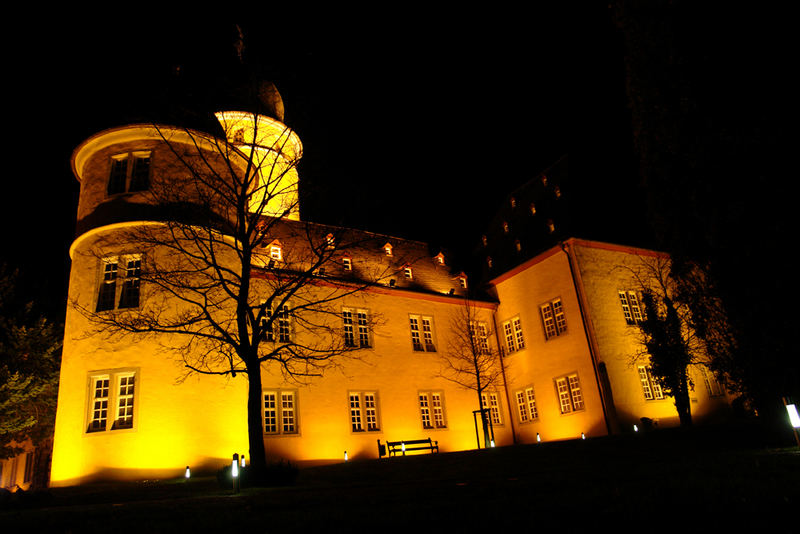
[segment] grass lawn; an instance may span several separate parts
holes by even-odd
[[[251,527],[256,532],[302,532],[316,530],[395,531],[403,529],[444,532],[521,527],[531,531],[545,527],[573,531],[604,525],[625,531],[724,528],[737,532],[748,529],[800,532],[800,450],[796,447],[766,447],[737,430],[727,429],[661,430],[645,434],[431,455],[427,454],[378,460],[360,461],[302,469],[294,486],[246,489],[237,494],[218,486],[215,479],[106,484],[54,489],[35,501],[7,503],[0,511],[0,532],[13,532],[13,527],[45,532],[112,532],[198,530],[227,532]]]

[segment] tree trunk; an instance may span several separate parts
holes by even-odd
[[[248,437],[249,443],[250,467],[249,472],[251,482],[257,485],[267,483],[267,465],[262,423],[262,389],[260,371],[260,365],[257,361],[255,366],[248,365],[247,370],[248,385],[247,416]]]
[[[683,373],[679,375],[680,377],[678,387],[674,393],[674,400],[676,409],[678,413],[680,425],[682,427],[692,427],[691,404],[689,395],[688,378],[684,369]]]

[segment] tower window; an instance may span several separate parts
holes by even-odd
[[[112,157],[111,166],[107,188],[107,194],[110,196],[127,192],[143,191],[149,189],[150,175],[151,152],[147,151],[139,151],[130,153],[120,154]]]

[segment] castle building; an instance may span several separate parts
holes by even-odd
[[[677,423],[674,407],[647,372],[647,365],[631,359],[640,347],[635,336],[638,305],[629,270],[642,258],[664,257],[651,251],[570,239],[491,277],[489,296],[470,299],[467,275],[452,269],[448,257],[418,241],[302,221],[298,207],[296,161],[302,154],[301,140],[281,122],[283,114],[216,113],[222,134],[154,124],[136,124],[99,132],[74,151],[71,165],[80,185],[77,236],[70,249],[72,261],[50,484],[58,487],[102,479],[168,478],[181,475],[185,468],[212,471],[228,463],[233,453],[249,454],[248,409],[256,377],[248,378],[233,356],[201,341],[231,310],[220,294],[245,279],[236,269],[241,219],[220,207],[230,176],[257,176],[247,191],[247,213],[259,213],[255,231],[259,243],[252,258],[251,301],[239,304],[255,310],[247,328],[263,349],[257,396],[262,440],[269,460],[314,463],[380,457],[380,443],[431,438],[442,452],[496,445],[600,436],[627,429],[644,416],[665,425]],[[445,363],[465,330],[482,353],[503,354],[493,364],[502,372],[479,394],[452,381]],[[177,248],[153,235],[193,241],[196,253],[213,254],[200,242],[229,247],[214,261],[222,273],[204,286],[166,289],[164,265],[186,277],[207,273],[199,256],[176,258]],[[703,377],[692,401],[696,415],[711,415],[727,404],[725,394],[712,378]],[[327,342],[330,362],[291,358],[290,354],[318,348]],[[178,317],[196,335],[185,342],[175,328]],[[215,180],[196,185],[201,167]],[[487,419],[491,440],[482,435],[481,412]],[[170,319],[170,329],[145,328]],[[304,282],[286,290],[300,274]]]

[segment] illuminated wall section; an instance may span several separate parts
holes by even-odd
[[[264,214],[278,217],[282,216],[299,221],[298,184],[297,164],[302,155],[302,145],[298,136],[289,127],[278,121],[265,116],[245,112],[226,111],[215,114],[225,132],[228,141],[241,150],[246,158],[250,158],[257,167],[260,180],[257,190],[251,198],[251,210],[254,211],[266,201],[266,207],[262,209]]]
[[[601,399],[594,368],[583,327],[578,300],[571,277],[567,255],[556,247],[492,281],[500,302],[497,313],[497,322],[503,344],[509,345],[503,338],[504,325],[518,319],[524,339],[524,348],[508,351],[505,361],[513,412],[517,422],[517,434],[521,442],[534,443],[539,435],[543,441],[581,438],[582,433],[589,437],[608,434]],[[567,328],[557,335],[547,337],[542,307],[548,309],[558,301],[563,312]],[[562,409],[562,396],[565,392],[559,392],[559,385],[575,375],[579,381],[582,407],[569,406],[569,413]],[[521,421],[516,399],[518,391],[526,395],[529,388],[533,390],[538,418],[532,419],[528,408],[528,421]],[[578,400],[571,391],[569,403]]]
[[[378,458],[377,440],[381,442],[430,438],[438,442],[441,452],[473,449],[478,448],[473,410],[480,409],[476,393],[460,387],[441,377],[440,351],[446,351],[450,335],[450,319],[458,313],[464,302],[457,298],[416,295],[401,291],[386,291],[355,296],[345,301],[343,306],[373,310],[381,314],[381,325],[374,330],[372,348],[359,351],[340,368],[327,370],[323,378],[313,380],[305,387],[284,381],[278,369],[266,367],[262,375],[264,390],[296,392],[298,429],[295,433],[265,435],[265,444],[268,457],[272,460],[288,459],[302,463],[309,463],[341,461],[346,450],[350,459]],[[353,431],[349,394],[376,393],[378,430]],[[411,313],[433,318],[437,352],[413,351],[408,318]],[[443,428],[423,428],[419,395],[438,391],[442,395],[445,423]],[[497,446],[513,443],[510,415],[504,392],[500,383],[495,390],[499,398],[501,423],[493,427]],[[493,304],[478,302],[480,318],[491,324]]]
[[[640,376],[639,366],[647,365],[647,359],[639,356],[643,349],[638,327],[626,320],[619,293],[639,290],[639,284],[633,273],[644,274],[643,263],[668,258],[665,254],[648,250],[589,241],[571,240],[583,288],[585,292],[592,333],[596,341],[600,358],[606,366],[613,395],[617,418],[622,430],[630,430],[643,416],[657,421],[660,426],[671,426],[679,424],[672,397],[657,394],[653,386]],[[718,389],[714,380],[713,387],[707,387],[705,377],[700,369],[692,369],[691,373],[695,386],[690,393],[692,415],[699,421],[720,416],[727,412],[728,400],[724,390]]]

